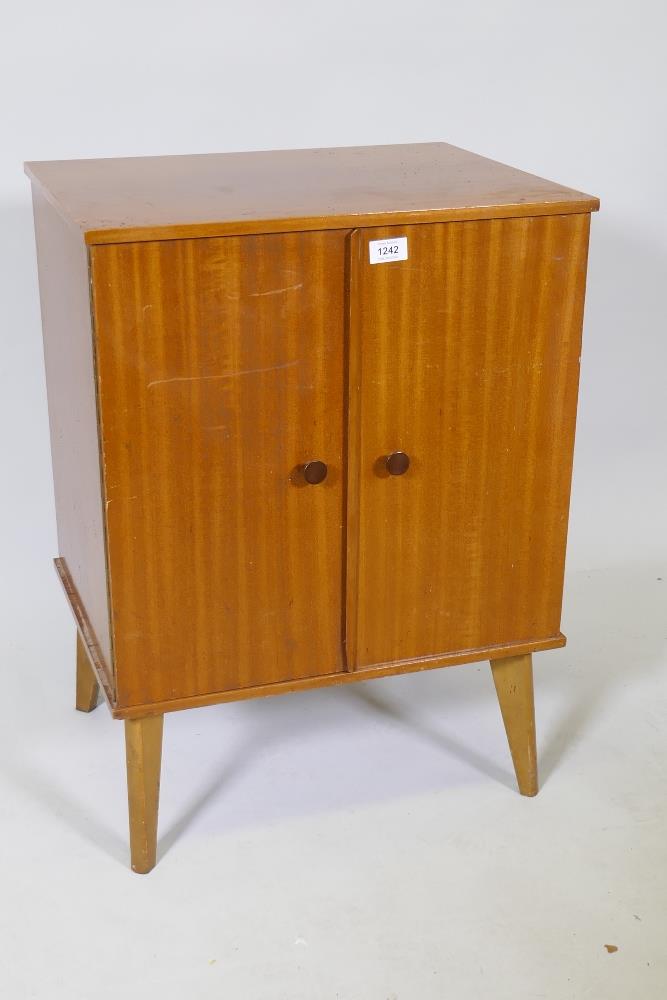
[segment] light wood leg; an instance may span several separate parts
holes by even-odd
[[[80,635],[77,630],[76,665],[76,709],[86,713],[90,712],[97,706],[99,697],[99,686]]]
[[[491,661],[491,668],[500,707],[509,744],[520,794],[533,797],[538,791],[537,763],[532,662],[531,654],[513,657]]]
[[[130,840],[132,870],[139,873],[147,873],[155,866],[156,860],[158,813],[163,726],[163,714],[138,719],[126,720],[125,726]]]

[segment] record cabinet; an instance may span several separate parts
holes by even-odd
[[[445,144],[29,163],[33,191],[59,542],[56,567],[77,625],[76,707],[89,712],[102,690],[113,716],[125,724],[132,867],[144,873],[155,865],[163,716],[168,711],[481,660],[490,661],[520,790],[526,796],[537,792],[531,653],[564,645],[560,621],[590,216],[598,200]]]

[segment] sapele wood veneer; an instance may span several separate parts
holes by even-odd
[[[172,710],[489,658],[522,793],[537,793],[531,653],[563,645],[560,620],[590,216],[598,200],[445,144],[27,163],[33,188],[60,554],[55,563],[78,626],[76,708],[90,712],[102,687],[113,716],[125,720],[133,868],[144,873],[155,864],[162,716]],[[380,263],[371,263],[370,242],[386,241]]]

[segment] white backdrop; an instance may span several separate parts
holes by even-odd
[[[22,160],[445,140],[599,196],[603,207],[593,222],[570,558],[571,567],[653,546],[660,522],[658,443],[665,441],[664,375],[666,356],[664,287],[667,276],[667,66],[663,49],[667,19],[662,3],[577,0],[554,3],[469,0],[465,3],[382,0],[378,2],[188,2],[120,0],[109,8],[89,1],[36,2],[4,12],[0,56],[0,270],[3,340],[0,393],[3,489],[2,551],[20,554],[18,569],[32,584],[55,544],[36,278],[28,183],[22,172]],[[19,596],[9,584],[9,605]]]
[[[665,590],[658,599],[656,614],[640,627],[629,610],[638,599],[638,579],[661,577],[667,546],[667,461],[665,415],[667,240],[667,61],[664,57],[667,9],[659,0],[464,0],[426,0],[233,2],[118,0],[114,3],[35,0],[3,7],[0,31],[0,300],[2,312],[0,371],[0,586],[0,640],[5,740],[13,723],[46,729],[69,710],[72,628],[50,564],[56,545],[38,298],[29,188],[21,166],[25,159],[115,156],[445,140],[598,196],[603,208],[593,219],[564,627],[588,620],[602,633],[609,629],[600,590],[569,586],[575,575],[610,570],[616,583],[613,626],[625,631],[629,652],[633,630],[659,644]],[[120,729],[98,720],[95,732],[120,748]],[[84,803],[108,782],[107,771],[77,797]],[[92,833],[86,845],[91,874],[101,864]],[[247,983],[245,997],[283,996]],[[342,997],[386,997],[379,992],[341,993]],[[114,860],[110,880],[122,880],[125,871]],[[49,990],[24,995],[60,997],[52,983]],[[5,761],[19,753],[20,744],[8,744]],[[503,959],[488,960],[499,975]],[[409,989],[400,996],[431,997]],[[123,767],[120,749],[111,769]],[[294,983],[284,996],[301,996]],[[303,992],[310,999],[335,993]]]

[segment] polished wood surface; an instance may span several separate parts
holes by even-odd
[[[359,230],[352,238],[350,353],[350,416],[347,590],[347,652],[350,667],[557,636],[559,629],[577,393],[589,215],[574,215]],[[376,266],[369,264],[368,241],[399,235],[408,236],[409,259]],[[409,469],[401,476],[388,476],[385,456],[399,450],[410,455]]]
[[[95,247],[91,256],[98,367],[101,443],[106,485],[105,503],[118,708],[148,704],[333,673],[343,668],[342,632],[345,231]],[[311,460],[327,463],[327,477],[316,486],[306,483],[302,467]]]
[[[77,709],[92,711],[101,686],[114,717],[125,721],[132,868],[147,873],[155,864],[163,718],[165,712],[489,659],[520,790],[536,795],[537,775],[531,653],[564,645],[560,619],[589,227],[597,199],[443,144],[418,145],[27,164],[33,182],[60,553],[55,565],[77,624]],[[408,259],[370,264],[369,240],[407,236]]]
[[[491,660],[491,669],[510,749],[520,793],[526,796],[535,796],[538,792],[538,781],[532,661],[530,654],[499,660]]]
[[[155,715],[125,721],[125,731],[131,866],[136,873],[147,874],[156,864],[157,832],[163,728],[163,715]]]
[[[169,712],[261,697],[269,697],[317,688],[336,686],[403,674],[453,666],[543,651],[563,647],[566,643],[565,635],[560,634],[553,638],[541,641],[512,643],[506,646],[489,647],[485,649],[467,650],[430,657],[419,658],[361,668],[353,671],[317,676],[279,683],[265,684],[255,687],[219,692],[139,706],[112,709],[112,716],[117,719],[138,718],[150,711]]]
[[[164,713],[260,697],[266,697],[366,680],[463,664],[520,655],[563,647],[566,643],[566,637],[560,633],[555,637],[542,641],[512,643],[508,645],[482,649],[460,651],[432,657],[425,657],[362,668],[353,671],[319,675],[290,681],[266,684],[229,691],[216,691],[189,697],[127,707],[118,707],[112,700],[108,691],[104,691],[112,717],[119,720],[144,717],[151,712]],[[77,603],[76,594],[68,580],[66,568],[62,560],[54,560],[72,613],[79,627],[79,636],[87,630],[81,628],[81,607]],[[83,645],[88,651],[89,660],[100,683],[100,676],[98,666],[94,659],[95,648],[91,649],[84,640]]]
[[[113,660],[110,634],[101,479],[97,419],[95,365],[91,325],[87,251],[83,243],[62,220],[38,191],[33,190],[33,201],[43,333],[59,554],[67,564],[70,583],[77,592],[77,602],[85,611],[88,644],[96,650],[95,654],[107,688],[113,693]]]
[[[88,713],[94,710],[98,703],[100,688],[90,663],[87,650],[77,630],[76,641],[76,697],[75,706],[78,711]]]
[[[444,143],[196,155],[36,162],[26,164],[26,172],[47,194],[60,213],[82,232],[89,244],[193,237],[364,226],[586,212],[598,209],[598,199]]]

